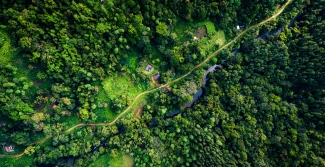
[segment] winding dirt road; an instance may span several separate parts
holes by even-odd
[[[288,0],[278,11],[277,13],[270,17],[257,24],[254,25],[244,30],[239,34],[232,40],[211,54],[204,60],[199,64],[194,67],[189,71],[185,74],[178,78],[170,82],[153,89],[149,90],[148,90],[137,95],[132,103],[121,113],[112,121],[108,123],[87,124],[78,124],[72,127],[61,133],[62,134],[67,133],[74,130],[75,128],[85,126],[103,126],[112,125],[131,109],[138,99],[143,95],[156,91],[169,85],[173,83],[177,82],[186,77],[190,74],[195,70],[203,65],[207,62],[214,56],[218,53],[232,44],[242,36],[250,30],[251,30],[279,16],[290,3],[293,0]],[[23,153],[15,155],[0,155],[0,157],[17,158],[21,157],[25,154],[23,151]],[[40,144],[47,140],[51,138],[53,138],[53,136],[48,136],[39,141],[30,144],[29,146]]]

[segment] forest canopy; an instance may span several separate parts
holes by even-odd
[[[324,111],[325,98],[324,83],[325,72],[322,66],[325,62],[324,55],[325,1],[308,1],[256,0],[207,1],[199,0],[120,0],[77,0],[69,1],[55,0],[39,1],[5,0],[0,5],[0,143],[3,147],[0,153],[0,166],[96,166],[100,165],[114,166],[324,166]]]

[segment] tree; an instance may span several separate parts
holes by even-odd
[[[83,120],[87,120],[89,118],[89,114],[87,110],[88,109],[81,109],[79,112],[80,116]]]
[[[36,147],[34,146],[28,146],[24,151],[25,154],[29,156],[33,154],[34,154]]]
[[[161,22],[160,21],[156,27],[156,32],[161,35],[165,37],[168,35],[168,31],[167,28],[168,28],[166,24],[167,23]]]

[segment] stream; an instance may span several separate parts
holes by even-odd
[[[203,93],[203,88],[206,84],[208,77],[207,79],[208,74],[215,71],[217,67],[218,68],[221,68],[222,66],[218,64],[219,65],[215,64],[213,65],[207,70],[206,71],[202,78],[203,84],[197,92],[197,93],[194,94],[193,99],[193,100],[187,103],[184,108],[190,108],[196,100],[200,99],[199,98]]]
[[[194,94],[193,99],[193,100],[189,102],[185,105],[184,109],[187,108],[191,108],[194,103],[194,102],[198,100],[199,98],[203,93],[203,88],[206,84],[207,78],[208,80],[207,76],[210,72],[214,72],[216,69],[217,68],[221,68],[222,66],[218,64],[214,64],[207,70],[203,76],[203,84],[197,92],[197,93]],[[269,36],[271,36],[280,32],[285,28],[282,27],[264,34],[263,35],[259,35],[255,38],[260,38],[264,40]],[[299,14],[291,20],[287,27],[291,27],[294,23],[301,15]],[[235,55],[240,52],[240,49],[237,49],[231,52],[233,53],[231,54]],[[172,113],[169,114],[173,115]],[[224,61],[226,61],[225,59]]]

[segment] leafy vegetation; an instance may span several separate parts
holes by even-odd
[[[270,17],[286,2],[280,0],[218,1],[209,2],[203,1],[128,0],[116,1],[109,0],[97,1],[90,0],[70,1],[10,1],[1,2],[0,28],[0,146],[15,146],[13,151],[1,149],[0,166],[222,166],[324,166],[324,78],[324,47],[325,3],[320,1],[292,1],[280,16],[250,31],[237,30],[237,25],[247,28]],[[205,58],[230,41],[234,41],[204,65],[200,64]],[[214,71],[209,71],[207,84],[202,85],[206,70],[213,64],[221,65]],[[199,89],[203,90],[191,107],[185,107],[197,94]],[[244,33],[240,39],[235,38],[239,33]]]

